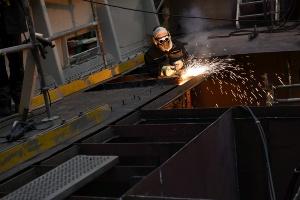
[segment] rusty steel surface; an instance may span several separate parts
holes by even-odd
[[[68,101],[56,102],[54,112],[59,113],[66,113],[70,116],[79,110],[91,108],[106,101],[111,103],[110,116],[100,124],[91,127],[80,135],[62,143],[58,149],[52,149],[26,162],[17,173],[12,173],[0,182],[0,197],[7,195],[30,182],[40,177],[69,160],[79,155],[100,156],[119,156],[118,164],[71,193],[66,199],[197,199],[263,199],[268,198],[269,194],[265,161],[262,145],[256,124],[251,115],[240,106],[228,108],[161,109],[187,91],[200,85],[205,77],[200,75],[189,80],[184,85],[176,85],[173,78],[166,80],[168,84],[153,84],[150,79],[142,80],[145,84],[125,84],[122,88],[109,86],[105,88],[95,87],[90,90],[68,97]],[[289,175],[297,165],[300,151],[298,143],[299,139],[300,111],[299,106],[280,106],[276,107],[254,107],[250,108],[257,117],[265,132],[270,158],[270,166],[272,170],[276,196],[281,200],[289,183]],[[130,75],[113,81],[107,84],[121,85],[123,80],[130,82],[138,81],[146,77]]]
[[[142,109],[148,110],[155,109],[159,109],[161,108],[176,98],[183,94],[187,91],[199,84],[206,78],[204,75],[199,75],[197,76],[192,78],[188,80],[182,85],[181,85],[163,96],[155,100],[148,104],[144,107]]]
[[[183,148],[179,151],[169,160],[134,187],[124,195],[133,195],[158,196],[184,198],[224,199],[238,199],[238,189],[236,179],[234,144],[233,124],[231,111],[227,111],[221,118],[215,122],[205,131],[198,135],[193,139]],[[219,130],[222,126],[222,131]]]
[[[36,156],[42,153],[48,149],[65,142],[66,141],[87,130],[92,126],[94,126],[100,123],[109,117],[110,113],[110,109],[108,105],[103,105],[90,112],[86,113],[64,122],[57,126],[53,126],[53,128],[40,133],[24,142],[12,142],[11,146],[5,145],[8,147],[0,152],[1,157],[0,161],[1,165],[0,169],[0,173],[3,173],[10,169],[15,167],[19,164],[25,162],[31,158]]]
[[[125,115],[127,115],[136,109],[150,101],[154,98],[168,91],[177,85],[151,85],[151,86],[117,89],[86,92],[84,91],[68,96],[62,101],[55,102],[51,107],[53,114],[60,117],[57,120],[46,123],[39,123],[37,129],[26,133],[24,137],[12,142],[7,142],[5,138],[10,132],[12,123],[17,120],[20,120],[18,115],[1,124],[1,143],[0,151],[7,156],[9,160],[2,160],[2,168],[6,167],[1,171],[0,180],[5,179],[13,174],[18,172],[24,168],[29,166],[72,144],[74,142],[102,128]],[[75,131],[77,125],[83,122],[72,123],[71,119],[77,118],[81,115],[85,115],[92,111],[97,112],[97,108],[102,104],[106,104],[108,114],[102,117],[103,112],[99,112],[99,116],[94,119],[90,116],[91,121],[76,129],[81,131]],[[34,119],[37,123],[47,115],[42,110],[32,112],[29,116],[29,119]],[[47,133],[58,126],[63,126],[64,128],[52,131],[57,138],[57,143],[50,142],[56,138],[47,134],[40,133]],[[25,144],[27,148],[21,148]],[[67,136],[60,135],[60,132]],[[9,152],[16,152],[10,155]],[[21,150],[23,154],[18,154]],[[60,137],[67,138],[62,140]],[[16,158],[20,155],[20,159]],[[28,158],[32,158],[27,162]]]
[[[265,160],[263,155],[259,133],[250,114],[238,106],[233,108],[179,109],[173,110],[140,110],[96,133],[60,153],[30,167],[14,178],[0,185],[0,191],[2,196],[13,191],[31,180],[35,179],[77,155],[115,155],[120,157],[117,165],[70,195],[67,199],[84,199],[95,198],[104,199],[130,199],[134,197],[140,199],[195,199],[242,199],[246,198],[259,199],[268,197]],[[297,165],[300,151],[297,142],[299,138],[298,130],[299,130],[300,111],[298,106],[286,106],[284,107],[256,107],[250,108],[262,124],[265,131],[268,144],[276,194],[278,198],[282,198],[289,181],[289,175]],[[287,145],[291,147],[282,151],[281,148]],[[289,137],[285,137],[288,132]],[[284,160],[285,165],[281,165]],[[14,184],[17,180],[18,184]]]

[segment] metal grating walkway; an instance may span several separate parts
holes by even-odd
[[[109,169],[114,166],[118,163],[118,156],[91,156],[79,155],[62,164],[47,173],[32,181],[20,188],[6,196],[1,199],[5,200],[8,199],[13,200],[26,199],[30,200],[43,199],[62,199],[68,196],[81,187]]]

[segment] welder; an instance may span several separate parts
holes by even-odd
[[[153,44],[144,55],[144,60],[145,64],[150,76],[156,78],[162,76],[169,76],[178,74],[182,70],[184,69],[184,62],[188,57],[188,53],[185,48],[183,43],[178,40],[171,39],[171,34],[165,27],[159,26],[153,29],[153,33],[152,38]]]
[[[12,114],[11,103],[11,98],[15,104],[15,111],[18,112],[20,101],[23,82],[24,71],[23,62],[23,51],[13,53],[7,54],[8,61],[10,74],[9,77],[6,68],[6,63],[4,55],[0,55],[0,117],[8,116]],[[23,9],[21,0],[0,0],[0,49],[20,45],[21,43],[21,34],[27,31],[25,16]]]

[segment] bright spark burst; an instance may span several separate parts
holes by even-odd
[[[207,59],[200,58],[200,59],[190,56],[189,60],[188,58],[187,66],[184,73],[180,77],[184,80],[188,77],[194,77],[199,75],[202,74],[202,75],[215,74],[219,73],[221,71],[228,71],[230,67],[236,69],[234,70],[239,70],[239,66],[234,66],[234,67],[228,62],[233,61],[235,60],[230,58],[225,59],[215,58],[211,60]]]
[[[247,102],[254,103],[254,99],[258,101],[256,103],[259,107],[260,103],[257,96],[263,97],[259,92],[264,92],[261,87],[261,83],[256,84],[258,85],[252,84],[256,82],[253,73],[255,71],[244,72],[241,65],[234,62],[235,60],[229,57],[224,59],[220,58],[212,58],[208,59],[202,58],[198,58],[191,56],[189,57],[186,67],[185,72],[181,74],[181,85],[188,81],[192,77],[200,75],[207,77],[211,77],[213,84],[219,84],[220,86],[221,94],[228,95],[228,91],[223,91],[222,83],[226,85],[230,84],[234,89],[229,92],[233,97],[232,101],[240,102],[247,105]],[[232,83],[225,82],[228,78],[234,81]],[[242,89],[239,84],[244,85],[246,89]],[[214,91],[210,91],[212,95]],[[217,107],[220,105],[216,104],[215,106]],[[211,90],[208,87],[207,90]]]

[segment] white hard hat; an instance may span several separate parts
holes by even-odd
[[[160,34],[164,33],[168,33],[167,29],[163,27],[159,26],[160,27],[155,28],[153,32],[153,37],[155,37]]]

